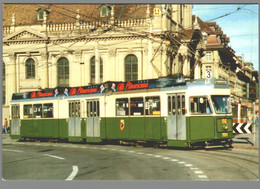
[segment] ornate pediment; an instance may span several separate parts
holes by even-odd
[[[3,40],[3,42],[20,41],[30,41],[41,40],[45,40],[46,38],[46,36],[34,30],[30,29],[24,29],[20,30],[10,35],[6,36]]]

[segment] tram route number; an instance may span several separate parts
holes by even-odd
[[[205,76],[208,80],[209,79],[212,77],[212,72],[208,70],[205,72]]]

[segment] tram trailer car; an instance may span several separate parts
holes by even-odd
[[[69,88],[59,88],[42,91],[37,91],[13,94],[12,100],[10,104],[11,122],[10,120],[11,129],[10,136],[14,138],[23,140],[28,139],[54,139],[63,141],[97,143],[115,141],[129,141],[136,142],[138,141],[165,144],[170,147],[187,147],[211,145],[231,145],[233,136],[231,107],[230,102],[230,91],[227,80],[215,79],[216,78],[195,80],[191,82],[185,82],[184,78],[161,78],[161,79],[121,82],[109,82],[99,85]]]

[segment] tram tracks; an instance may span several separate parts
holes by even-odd
[[[258,169],[259,165],[258,156],[259,158],[259,156],[251,154],[244,154],[231,151],[213,150],[215,151],[210,150],[206,150],[204,151],[191,151],[191,153],[195,154],[216,160],[223,161],[221,162],[236,166],[240,168],[241,168],[241,172],[247,172],[251,174],[251,175],[255,177],[255,179],[259,179]]]

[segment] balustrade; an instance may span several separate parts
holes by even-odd
[[[76,29],[77,27],[76,23],[49,23],[51,24],[47,24],[47,30],[48,32],[57,31],[71,31]],[[116,25],[119,27],[141,27],[146,25],[146,19],[133,19],[129,20],[115,20],[114,23]],[[107,27],[110,25],[110,21],[90,21],[88,22],[84,22],[80,23],[79,28],[79,29],[84,30],[86,30],[101,27]],[[10,34],[11,32],[11,26],[7,26],[3,27],[3,34]]]

